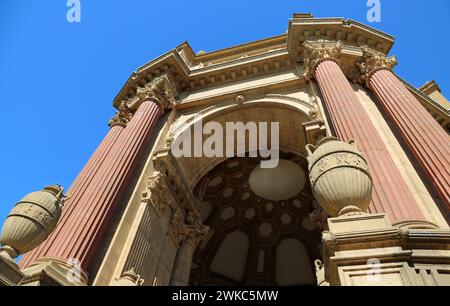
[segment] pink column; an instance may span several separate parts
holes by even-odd
[[[139,157],[145,148],[145,143],[149,138],[152,130],[162,113],[162,109],[155,99],[147,99],[141,105],[127,126],[120,135],[112,149],[100,167],[96,175],[78,201],[77,206],[68,214],[64,224],[59,229],[48,249],[38,256],[42,258],[75,259],[79,260],[83,269],[87,269],[100,244],[108,225],[109,219],[127,188],[136,168],[140,161]]]
[[[391,157],[386,147],[378,133],[339,66],[333,59],[326,59],[319,61],[315,69],[315,75],[321,90],[324,99],[324,103],[337,137],[344,141],[356,140],[359,148],[363,153],[369,165],[374,187],[373,199],[370,208],[371,213],[386,213],[393,223],[403,223],[425,221],[424,217],[421,211]]]
[[[401,137],[410,149],[412,153],[440,195],[450,212],[450,137],[439,124],[395,75],[389,69],[378,69],[369,75],[367,82],[368,86],[372,89],[378,98],[378,101],[384,112],[393,123],[398,130]]]
[[[110,152],[131,117],[130,111],[122,104],[115,118],[110,121],[110,130],[73,183],[66,194],[70,197],[64,205],[61,219],[57,227],[47,240],[34,250],[24,255],[19,264],[22,268],[26,267],[45,254],[56,239],[60,236],[60,232],[65,230],[65,224],[69,221],[71,216],[77,209],[86,190],[97,174],[101,166]]]

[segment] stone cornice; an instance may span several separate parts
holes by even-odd
[[[394,37],[355,21],[349,19],[339,18],[295,18],[290,20],[289,25],[288,45],[287,47],[290,54],[296,58],[296,60],[301,61],[303,54],[302,44],[306,41],[319,40],[340,41],[347,46],[359,47],[366,45],[382,53],[388,54],[392,47],[394,42]]]
[[[392,70],[398,63],[396,57],[394,56],[388,58],[385,54],[376,51],[366,46],[362,47],[363,55],[361,61],[356,64],[359,70],[359,74],[354,81],[362,83],[366,83],[369,88],[368,81],[370,80],[370,76],[377,71],[385,69],[388,70]]]
[[[217,51],[195,55],[191,47],[186,42],[137,69],[128,80],[114,100],[114,106],[119,107],[123,100],[130,104],[130,100],[135,99],[137,88],[144,87],[155,79],[163,75],[170,75],[179,94],[186,91],[197,91],[209,86],[220,86],[226,83],[236,82],[288,70],[294,68],[296,61],[302,62],[305,41],[316,41],[320,40],[341,41],[345,46],[342,56],[346,58],[360,56],[359,47],[366,45],[375,50],[387,54],[392,46],[394,41],[393,37],[354,21],[341,18],[305,18],[298,14],[290,20],[288,34],[273,37]],[[342,69],[348,75],[354,60],[353,59]]]
[[[304,44],[305,51],[304,52],[304,58],[303,62],[304,66],[304,71],[303,75],[307,81],[314,77],[315,70],[320,63],[325,60],[332,60],[339,63],[340,58],[343,47],[343,45],[340,41],[336,42],[330,42],[318,41],[312,42],[307,40]]]

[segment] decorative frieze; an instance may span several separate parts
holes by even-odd
[[[316,67],[324,60],[332,60],[338,62],[340,58],[343,47],[343,43],[339,41],[335,42],[319,41],[316,42],[306,41],[303,45],[305,49],[304,52],[304,76],[307,81],[311,80],[314,76]]]

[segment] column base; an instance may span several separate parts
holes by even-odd
[[[450,230],[416,228],[405,226],[393,226],[385,214],[363,214],[328,219],[329,231],[323,233],[324,262],[316,264],[318,278],[320,285],[343,286],[421,286],[425,285],[442,286],[450,286]]]

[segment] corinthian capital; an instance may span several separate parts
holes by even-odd
[[[186,239],[187,239],[188,242],[192,243],[192,244],[194,248],[195,249],[199,246],[202,241],[206,239],[209,233],[210,229],[209,227],[204,225],[200,223],[196,223],[188,226],[190,231]]]
[[[122,102],[118,109],[117,113],[116,111],[116,116],[112,118],[109,122],[109,125],[111,128],[115,126],[119,126],[126,127],[126,126],[131,119],[133,115],[131,111],[128,107],[125,102]]]
[[[388,58],[382,53],[378,52],[367,47],[362,47],[363,56],[360,62],[357,63],[358,69],[358,75],[354,81],[359,82],[364,84],[369,80],[371,75],[376,71],[384,69],[391,70],[398,64],[397,60],[395,56]]]
[[[172,237],[178,247],[181,243],[183,241],[187,238],[190,233],[190,229],[186,223],[185,220],[185,216],[182,210],[178,208],[174,213],[172,217],[171,223],[171,231]]]
[[[176,103],[176,90],[171,79],[168,75],[163,75],[165,76],[160,77],[149,83],[143,87],[139,87],[136,94],[139,100],[139,104],[147,100],[153,100],[161,105],[162,108],[167,109],[171,109]]]
[[[148,180],[148,185],[146,189],[143,193],[143,201],[153,206],[156,212],[161,215],[166,209],[172,206],[175,202],[171,189],[170,189],[167,177],[159,171],[155,171],[154,175]]]
[[[342,42],[329,42],[319,41],[315,42],[307,41],[303,44],[305,49],[304,52],[304,76],[308,81],[314,77],[315,70],[320,63],[325,60],[333,60],[337,62],[340,58],[343,46]]]

